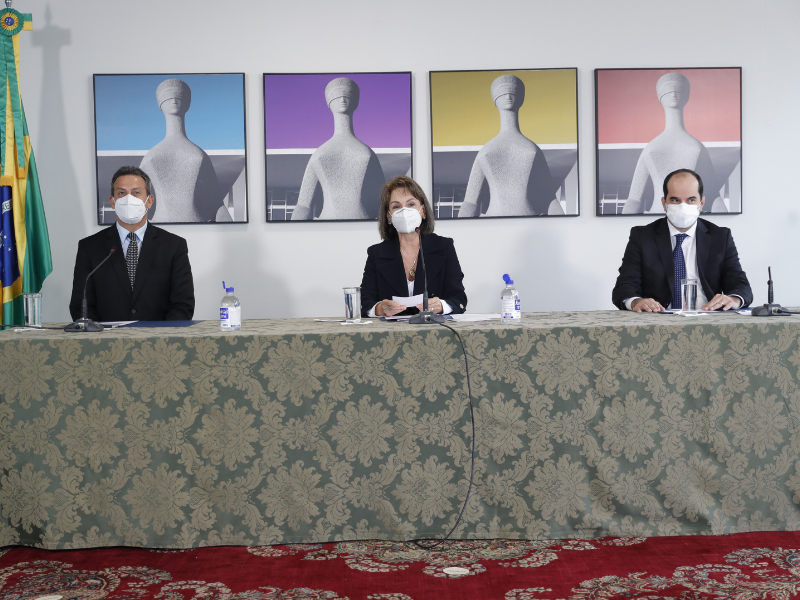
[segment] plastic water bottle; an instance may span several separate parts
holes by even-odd
[[[504,274],[503,279],[507,286],[502,290],[501,297],[501,319],[503,323],[521,323],[520,297],[517,291],[513,286],[514,282],[508,274]]]
[[[232,331],[241,329],[241,312],[240,301],[234,294],[234,287],[225,287],[225,282],[223,281],[223,287],[226,291],[226,295],[222,299],[220,307],[220,323],[222,331]]]

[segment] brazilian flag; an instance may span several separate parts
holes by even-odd
[[[20,324],[24,322],[23,294],[40,292],[44,279],[53,271],[48,232],[35,163],[20,94],[18,74],[19,66],[19,31],[32,29],[31,15],[19,13],[10,7],[0,10],[0,200],[2,207],[0,214],[0,278],[3,298],[0,313],[2,324]]]

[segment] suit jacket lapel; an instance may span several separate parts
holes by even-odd
[[[380,276],[384,278],[392,291],[392,295],[406,297],[408,294],[402,258],[400,253],[399,240],[395,239],[382,243],[379,249],[376,267]]]
[[[666,218],[657,222],[655,240],[659,257],[663,267],[672,296],[674,297],[674,266],[672,246],[669,229]]]
[[[710,237],[708,234],[708,228],[702,220],[698,219],[695,235],[697,267],[700,282],[709,301],[713,297],[709,295],[709,287],[705,278],[704,269],[708,259],[710,250]]]
[[[439,239],[431,235],[422,236],[422,249],[424,253],[425,266],[427,267],[427,274],[421,267],[421,261],[419,261],[418,274],[415,280],[414,291],[415,295],[424,293],[425,278],[427,278],[429,295],[434,295],[438,292],[432,288],[432,284],[436,279],[439,273],[444,266],[446,257],[444,255]]]
[[[120,284],[124,290],[130,293],[131,287],[127,271],[127,263],[116,224],[108,228],[107,233],[109,240],[109,251],[112,246],[115,250],[115,255],[110,259],[111,265],[115,273]]]
[[[158,231],[152,224],[148,223],[137,265],[137,273],[133,289],[132,302],[135,302],[141,290],[150,271],[150,267],[157,253],[159,240],[158,237]]]

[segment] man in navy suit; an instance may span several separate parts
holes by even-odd
[[[681,293],[676,278],[699,279],[698,302],[702,310],[736,309],[750,305],[753,298],[751,288],[739,261],[738,255],[730,230],[698,218],[705,201],[702,178],[690,169],[680,169],[669,174],[664,180],[662,204],[668,216],[644,226],[633,227],[611,299],[618,308],[641,312],[659,312],[669,308],[681,309],[677,302]]]
[[[89,278],[86,289],[88,318],[97,321],[131,321],[188,320],[192,318],[195,304],[192,275],[186,240],[148,223],[147,212],[154,202],[150,179],[145,172],[136,167],[122,167],[113,175],[110,202],[117,215],[116,224],[79,241],[74,273],[72,295],[69,307],[73,320],[81,317],[83,290],[88,274],[114,250],[114,255]]]

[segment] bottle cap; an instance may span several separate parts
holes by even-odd
[[[233,287],[226,287],[224,280],[222,282],[223,287],[228,294],[235,292]]]
[[[514,282],[513,281],[508,274],[504,274],[503,277],[504,282],[508,285],[513,285]]]

